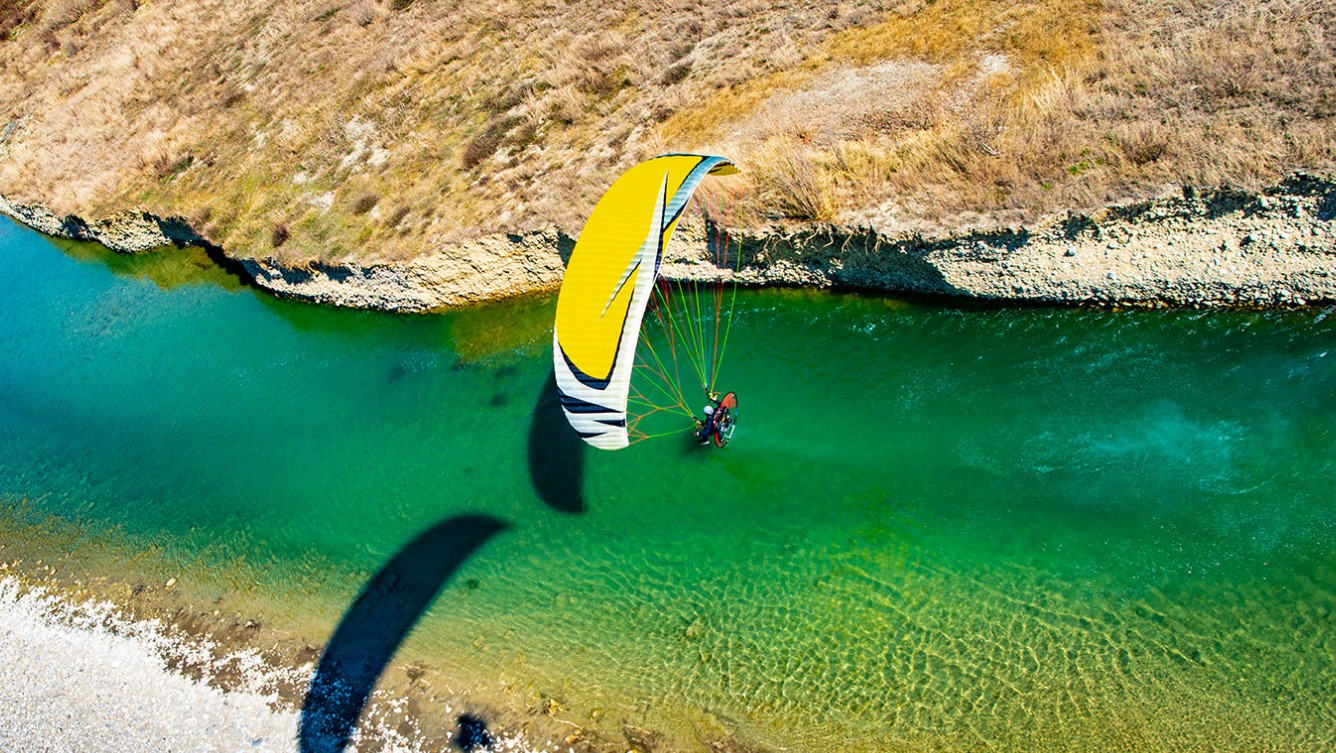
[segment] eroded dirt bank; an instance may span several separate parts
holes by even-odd
[[[1336,300],[1336,182],[1327,176],[1299,173],[1259,194],[1224,188],[1207,190],[1175,189],[1149,201],[1113,206],[1093,215],[1071,213],[1034,227],[985,229],[934,236],[890,234],[873,227],[853,228],[820,225],[778,226],[731,233],[739,262],[721,269],[708,259],[703,227],[683,227],[663,263],[662,274],[675,279],[734,278],[747,285],[835,286],[876,292],[938,294],[1004,301],[1157,305],[1298,305]],[[350,307],[419,312],[549,291],[556,289],[575,240],[557,230],[487,236],[406,262],[285,264],[272,257],[249,257],[232,248],[220,251],[240,264],[256,284],[280,296]],[[129,212],[101,220],[56,216],[40,206],[16,204],[0,197],[0,211],[42,232],[66,238],[97,241],[119,252],[136,253],[168,245],[209,245],[184,219]]]

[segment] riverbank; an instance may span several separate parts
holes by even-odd
[[[888,740],[932,750],[1170,750],[1254,747],[1301,751],[1332,748],[1326,653],[1333,599],[1329,521],[1333,383],[1331,310],[1186,312],[946,305],[801,290],[740,290],[726,382],[747,399],[746,435],[725,453],[688,453],[670,438],[611,455],[566,453],[541,409],[549,405],[551,298],[428,316],[392,316],[284,301],[212,282],[170,285],[121,265],[199,260],[197,252],[123,258],[89,244],[53,243],[4,220],[0,360],[0,497],[32,500],[35,517],[57,516],[78,526],[70,535],[41,536],[32,523],[0,533],[5,561],[24,560],[37,582],[88,583],[134,617],[221,636],[230,648],[271,652],[274,666],[301,668],[328,654],[345,624],[376,628],[371,637],[408,636],[382,682],[419,694],[418,718],[452,732],[463,709],[484,719],[493,734],[542,723],[556,731],[528,738],[584,749],[706,751],[741,739],[756,749],[884,751]],[[455,570],[452,520],[502,520],[509,526]],[[815,405],[856,405],[830,434],[805,433]],[[386,613],[423,603],[442,589],[412,631]],[[437,573],[423,585],[404,573]]]
[[[0,499],[0,751],[50,750],[193,751],[197,750],[332,753],[345,749],[332,737],[314,734],[320,724],[302,718],[307,709],[338,707],[346,691],[338,679],[322,685],[330,695],[313,697],[313,679],[348,603],[317,588],[289,591],[271,582],[261,588],[263,564],[237,559],[226,572],[204,562],[210,556],[173,542],[149,545],[118,530],[104,530],[40,511],[30,503]],[[346,744],[348,752],[405,753],[460,749],[516,753],[652,753],[665,737],[665,730],[646,729],[614,710],[568,708],[565,699],[530,678],[468,670],[458,664],[459,656],[488,649],[477,644],[452,653],[454,664],[442,665],[439,653],[419,645],[405,645],[381,671]],[[701,744],[721,753],[765,753],[731,738],[730,727],[696,730]]]
[[[129,553],[115,535],[92,536],[54,518],[14,527],[9,509],[0,523],[6,535],[0,547],[0,751],[152,751],[175,750],[340,751],[337,741],[316,736],[302,726],[303,708],[317,702],[307,697],[320,652],[317,628],[273,624],[263,608],[236,594],[208,596],[217,586],[197,578],[165,576],[159,556]],[[528,720],[499,698],[491,705],[472,687],[457,691],[439,669],[403,657],[386,670],[349,741],[349,750],[414,753],[448,747],[464,728],[491,741],[491,750],[515,753],[544,753],[557,743],[582,741],[582,751],[622,750],[622,745],[598,745],[549,718],[543,705]],[[529,742],[544,736],[553,741],[546,746]],[[71,535],[78,537],[81,547],[68,547]]]
[[[792,285],[1046,304],[1217,306],[1288,306],[1336,301],[1336,182],[1326,176],[1298,173],[1266,191],[1173,189],[1152,200],[1112,206],[1096,214],[1069,213],[1032,227],[976,227],[943,234],[887,233],[872,227],[796,224],[730,232],[739,259],[735,267],[721,269],[709,261],[702,224],[686,225],[664,259],[662,274],[678,280],[733,280],[746,285]],[[279,296],[347,307],[418,313],[556,290],[575,240],[557,229],[482,237],[410,261],[284,263],[275,258],[213,247],[184,219],[129,213],[98,219],[57,216],[39,205],[17,204],[0,196],[0,211],[43,233],[72,239],[97,241],[121,253],[138,253],[168,245],[206,245],[244,271],[255,284]]]
[[[43,588],[28,586],[10,575],[0,576],[0,729],[0,751],[110,750],[131,751],[221,750],[295,751],[298,714],[291,710],[276,708],[276,695],[265,690],[262,675],[252,670],[244,679],[250,687],[226,692],[171,671],[168,656],[196,653],[199,649],[156,630],[157,624],[125,620],[107,602],[72,603]]]

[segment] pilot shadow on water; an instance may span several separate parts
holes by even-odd
[[[299,727],[300,750],[304,753],[338,753],[346,748],[363,709],[378,680],[401,643],[454,573],[482,546],[509,526],[501,521],[485,515],[462,515],[445,520],[421,533],[392,557],[378,573],[370,580],[340,621],[321,657],[304,700]],[[460,717],[457,745],[466,750],[484,746],[490,738],[483,720],[469,714]]]

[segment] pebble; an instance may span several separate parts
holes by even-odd
[[[0,691],[0,750],[117,751],[121,753],[147,753],[168,750],[253,750],[297,753],[298,711],[273,711],[265,695],[240,691],[225,692],[171,672],[151,640],[131,634],[118,634],[107,628],[80,629],[62,621],[63,608],[50,599],[30,594],[19,595],[11,583],[0,580]]]

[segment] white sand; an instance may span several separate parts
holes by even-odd
[[[313,666],[289,669],[270,666],[252,651],[220,652],[206,639],[170,630],[157,621],[129,621],[111,603],[90,601],[79,603],[41,589],[24,587],[16,577],[0,574],[0,753],[176,753],[212,751],[241,752],[298,751],[299,711],[282,707],[276,689],[282,684],[309,684]],[[407,738],[382,719],[363,719],[347,750],[353,753],[371,739],[383,753],[419,753],[423,750],[456,750],[448,739],[431,741]],[[223,670],[240,679],[240,689],[224,691],[171,670],[169,661],[201,671],[205,679]],[[496,736],[491,749],[504,753],[549,753],[550,747],[533,745],[518,734]]]
[[[13,578],[0,578],[0,753],[51,751],[103,751],[120,753],[186,751],[297,751],[298,713],[273,709],[274,695],[255,690],[225,692],[174,673],[167,667],[164,650],[196,650],[182,646],[170,646],[156,624],[132,624],[117,618],[107,605],[91,603],[73,606],[40,591],[23,592]]]

